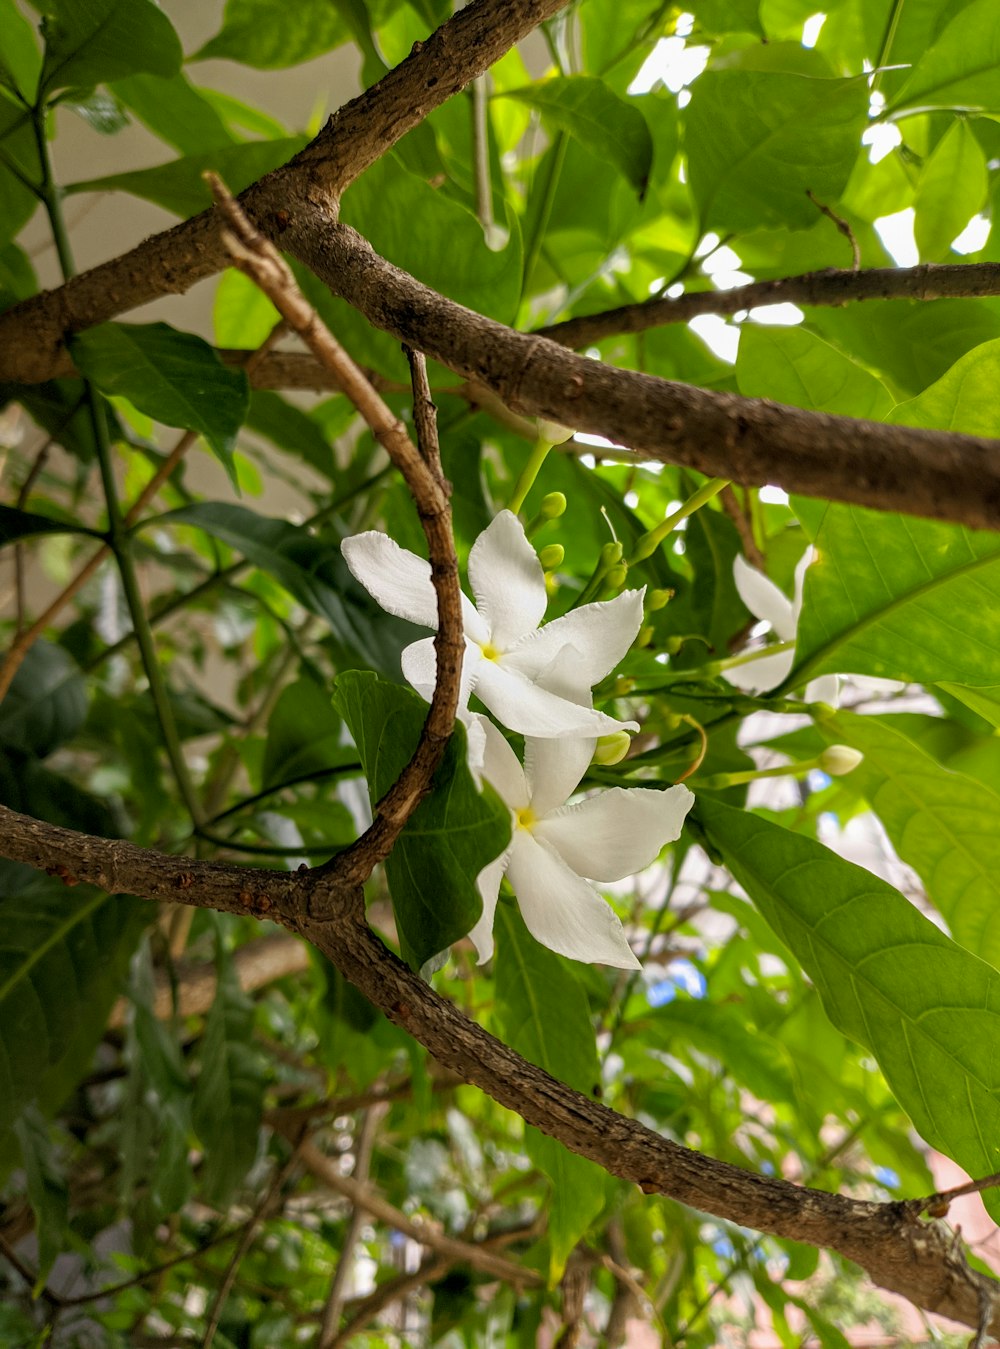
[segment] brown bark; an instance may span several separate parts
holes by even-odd
[[[944,1224],[920,1221],[917,1204],[867,1202],[800,1187],[778,1178],[757,1175],[687,1149],[562,1084],[493,1037],[438,994],[391,953],[366,923],[361,888],[337,875],[336,862],[327,870],[291,874],[178,858],[44,823],[0,807],[0,854],[63,877],[146,898],[164,898],[221,911],[266,916],[303,935],[392,1020],[418,1040],[445,1066],[571,1149],[649,1193],[659,1193],[706,1212],[761,1231],[833,1249],[859,1264],[875,1282],[907,1297],[917,1305],[977,1328],[986,1314],[993,1333],[1000,1332],[1000,1285],[969,1268],[959,1244]]]

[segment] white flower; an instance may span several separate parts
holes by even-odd
[[[638,730],[638,723],[618,721],[592,708],[589,690],[618,664],[634,640],[642,622],[643,590],[626,591],[612,601],[587,604],[539,628],[548,602],[543,570],[518,518],[503,510],[477,539],[470,552],[467,572],[478,604],[474,607],[463,595],[465,643],[460,704],[464,708],[473,692],[498,720],[515,732],[536,737],[598,736],[625,729]],[[345,539],[341,549],[352,573],[387,612],[436,630],[437,610],[429,563],[402,548],[382,532],[368,532]],[[402,654],[403,675],[427,698],[436,682],[436,663],[432,637],[409,645]],[[546,674],[566,647],[574,647],[572,701],[546,689]]]
[[[540,943],[569,958],[631,969],[640,968],[616,914],[587,879],[609,883],[630,876],[650,865],[666,842],[677,839],[694,798],[688,788],[678,785],[665,790],[612,788],[571,805],[565,804],[591,762],[595,740],[526,738],[524,768],[498,729],[481,717],[485,738],[484,774],[512,812],[512,838],[505,852],[481,871],[477,882],[483,902],[483,914],[470,934],[482,964],[493,952],[493,925],[501,878],[506,875],[516,895],[527,928]]]

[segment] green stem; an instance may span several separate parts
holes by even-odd
[[[552,442],[540,437],[534,444],[528,459],[517,480],[508,508],[515,515],[519,512],[527,495],[534,483],[540,470],[552,447]]]
[[[37,105],[32,111],[32,125],[35,137],[42,177],[41,185],[36,189],[44,205],[52,233],[64,280],[69,280],[75,273],[75,265],[72,250],[61,207],[61,193],[54,181],[52,174],[45,129],[45,108]]]
[[[637,541],[633,555],[627,562],[631,566],[650,557],[677,525],[721,492],[729,483],[729,479],[719,478],[710,479],[659,525],[645,534]]]
[[[888,62],[895,39],[905,0],[894,0],[893,6],[888,19],[878,59],[872,79],[870,91],[875,92],[878,88],[883,68]]]

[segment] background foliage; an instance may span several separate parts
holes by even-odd
[[[670,784],[687,771],[698,801],[691,828],[648,874],[608,891],[645,966],[640,976],[572,964],[533,943],[513,906],[500,905],[495,962],[481,970],[462,941],[435,984],[537,1065],[716,1158],[866,1197],[919,1195],[933,1190],[925,1143],[979,1175],[999,1169],[997,805],[1000,801],[1000,543],[996,534],[740,488],[715,498],[629,571],[629,583],[672,592],[600,695],[607,710],[643,723],[631,758],[592,772],[590,784]],[[0,1257],[0,1339],[12,1344],[280,1346],[315,1339],[342,1250],[354,1277],[334,1308],[357,1343],[526,1344],[540,1324],[615,1344],[629,1316],[690,1347],[740,1339],[767,1305],[780,1340],[840,1346],[856,1321],[898,1322],[836,1257],[725,1225],[616,1181],[448,1076],[319,959],[261,923],[107,895],[0,863]],[[214,332],[198,336],[160,322],[107,323],[72,340],[78,378],[4,389],[6,638],[24,657],[0,710],[0,801],[41,819],[164,849],[294,869],[352,841],[392,772],[378,752],[385,734],[402,764],[422,708],[400,684],[398,653],[416,632],[382,613],[348,573],[337,547],[346,534],[377,527],[419,552],[423,541],[410,497],[343,398],[257,388],[213,348],[255,348],[277,315],[241,275],[215,282]],[[493,68],[488,87],[487,195],[477,192],[472,92],[443,105],[348,190],[342,214],[388,258],[456,301],[522,329],[660,295],[837,266],[892,266],[883,218],[912,211],[913,261],[1000,260],[992,209],[1000,157],[1000,50],[992,0],[837,0],[820,26],[811,0],[585,0]],[[235,191],[288,159],[311,134],[202,85],[199,63],[211,56],[278,73],[345,44],[370,84],[452,11],[448,0],[228,0],[215,37],[189,55],[153,0],[0,0],[0,287],[5,307],[38,288],[20,232],[46,212],[65,275],[74,267],[63,206],[92,191],[130,193],[184,218],[209,203],[201,171],[216,168]],[[839,414],[995,436],[1000,302],[981,297],[746,314],[603,339],[591,352],[621,367]],[[479,910],[470,882],[504,826],[495,801],[476,795],[456,745],[434,796],[369,898],[372,923],[417,963],[467,931]],[[551,577],[551,617],[575,602],[612,536],[625,553],[702,484],[697,475],[578,445],[548,457],[524,512],[561,490],[568,510],[532,534],[566,551]],[[460,557],[509,496],[531,448],[520,433],[469,402],[448,370],[432,367]],[[807,575],[793,671],[773,695],[741,695],[718,670],[755,623],[732,581],[740,552],[791,596],[795,564],[811,543],[818,556]],[[465,1260],[420,1247],[323,1185],[293,1145],[303,1121],[313,1142],[408,1216],[419,1214],[468,1245]],[[412,417],[404,359],[395,343],[302,274],[310,299],[403,418]],[[103,140],[106,173],[55,184],[48,153],[71,117]],[[874,811],[905,873],[882,852],[891,885],[826,846],[861,834]],[[116,172],[114,136],[136,121],[162,142],[155,164]],[[801,701],[808,681],[824,673],[901,680],[891,691],[846,679],[837,712]],[[24,634],[104,540],[112,551],[30,644]],[[863,751],[862,767],[836,782],[809,765],[832,742]],[[803,768],[782,790],[719,777],[790,760]],[[499,1283],[475,1259],[504,1250],[522,1275]],[[444,874],[437,835],[474,820]],[[205,493],[204,455],[222,463],[228,486]],[[166,464],[155,506],[126,512]],[[290,483],[297,503],[283,517],[270,503]],[[264,945],[281,958],[255,975]]]

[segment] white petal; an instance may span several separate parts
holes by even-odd
[[[408,683],[430,703],[436,683],[436,653],[434,647],[435,638],[425,638],[406,646],[401,654],[401,664],[402,672]],[[478,669],[484,661],[478,645],[467,641],[463,657],[458,705],[458,716],[465,721],[463,713],[467,707],[469,698],[475,686]]]
[[[792,618],[794,627],[791,636],[795,636],[802,607],[805,577],[808,568],[814,560],[816,555],[814,549],[811,544],[805,551],[797,564],[794,575]]]
[[[590,707],[577,705],[541,688],[515,669],[507,669],[506,657],[497,661],[481,660],[475,676],[475,692],[486,708],[507,728],[518,733],[546,738],[565,735],[597,737],[623,729],[638,730],[638,722],[622,723]]]
[[[580,875],[604,882],[619,880],[641,871],[654,860],[665,843],[676,840],[680,835],[684,820],[694,801],[694,796],[686,787],[680,785],[661,791],[645,788],[613,788],[576,804],[564,807],[535,825],[535,837],[553,847],[571,868]]]
[[[838,675],[824,675],[810,681],[803,692],[803,699],[808,702],[821,702],[836,707],[839,702],[839,687],[840,681]]]
[[[542,817],[564,805],[584,775],[592,760],[597,741],[591,737],[562,736],[553,738],[525,737],[524,769],[530,793],[531,807],[536,816]]]
[[[505,663],[517,668],[532,678],[537,678],[565,645],[572,645],[581,655],[575,676],[577,687],[589,690],[621,661],[636,637],[642,624],[644,589],[636,591],[627,591],[610,601],[592,603],[571,611],[523,639],[505,659]]]
[[[524,810],[529,804],[529,794],[524,771],[515,753],[502,734],[487,718],[480,716],[478,719],[484,738],[483,775],[491,784],[511,811]]]
[[[473,544],[468,561],[469,580],[480,612],[490,630],[490,640],[501,651],[507,650],[527,634],[535,631],[544,616],[547,600],[543,569],[535,551],[527,539],[520,521],[508,510],[499,513]]]
[[[341,550],[349,568],[355,577],[387,612],[426,627],[437,629],[437,601],[431,578],[430,564],[411,552],[401,548],[383,532],[370,531],[343,539]]]
[[[737,555],[734,561],[733,572],[737,590],[746,607],[759,619],[768,622],[781,640],[792,640],[795,636],[795,616],[793,603],[784,594],[764,573],[750,566],[742,555]]]
[[[721,672],[723,678],[741,690],[753,694],[766,692],[774,688],[783,681],[790,671],[794,662],[794,649],[790,649],[734,666]]]
[[[551,849],[524,830],[517,830],[513,841],[507,875],[516,895],[526,926],[538,941],[558,953],[580,961],[601,963],[621,968],[641,968],[626,939],[620,920],[604,899]]]
[[[477,884],[483,904],[483,910],[480,918],[470,932],[469,936],[477,951],[478,963],[483,964],[492,956],[494,948],[493,931],[494,921],[501,879],[508,866],[510,851],[509,847],[503,854],[485,867],[478,875]]]

